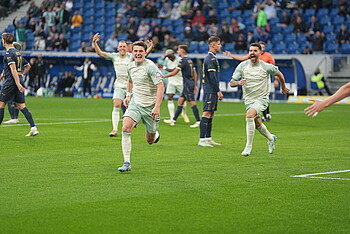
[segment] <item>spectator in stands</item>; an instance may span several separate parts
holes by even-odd
[[[267,16],[267,20],[269,20],[273,18],[276,18],[277,16],[276,3],[272,0],[265,0],[262,4],[261,6],[263,7],[265,12]]]
[[[23,22],[19,21],[16,24],[16,16],[13,20],[13,25],[15,29],[15,40],[21,44],[22,50],[26,50],[26,28]]]
[[[72,16],[71,23],[72,28],[77,27],[81,27],[83,22],[83,17],[77,12],[79,11],[74,11],[74,15]]]
[[[153,48],[152,52],[158,52],[162,50],[162,45],[157,36],[153,36],[152,38],[153,44],[154,45]]]
[[[165,2],[163,5],[163,6],[159,12],[158,17],[158,18],[163,19],[169,19],[171,15],[171,12],[170,3]]]
[[[79,71],[82,71],[83,85],[83,97],[86,97],[86,89],[88,89],[89,96],[93,95],[92,94],[91,85],[92,73],[97,70],[97,67],[91,62],[89,58],[85,58],[83,65],[78,67],[79,66],[74,66],[74,70],[75,69]]]
[[[114,31],[115,36],[117,37],[121,34],[125,33],[125,27],[123,23],[121,22],[121,18],[117,17],[116,20]]]
[[[209,15],[206,20],[206,24],[209,25],[213,24],[217,25],[218,23],[218,18],[215,14],[215,11],[214,10],[210,10],[209,13]]]
[[[37,5],[36,7],[35,1],[31,1],[30,4],[30,5],[27,11],[27,15],[29,15],[29,17],[37,17],[39,15],[40,11],[39,7]]]
[[[45,20],[45,24],[44,31],[46,31],[47,32],[49,28],[56,25],[56,13],[54,12],[52,7],[49,7],[48,10],[43,13],[43,16]]]
[[[34,32],[36,29],[36,25],[35,18],[29,18],[29,20],[27,20],[26,27],[26,31],[29,32]]]
[[[236,7],[229,7],[228,10],[249,10],[253,9],[254,3],[254,1],[252,0],[245,0],[244,3],[243,3],[240,5]]]
[[[196,27],[200,25],[200,24],[204,24],[206,23],[206,19],[204,15],[202,14],[201,10],[197,10],[194,17],[193,18],[191,22],[192,26]]]
[[[51,33],[55,35],[55,39],[57,39],[59,37],[59,33],[56,26],[51,26],[53,27],[50,27],[46,35]]]
[[[257,3],[258,14],[257,15],[257,26],[256,28],[257,34],[263,33],[265,30],[269,31],[269,28],[267,19],[267,15],[265,11],[264,12],[264,7]]]
[[[191,27],[187,27],[189,26],[185,27],[184,35],[184,39],[186,43],[189,43],[195,40],[195,36],[193,32],[192,31]]]
[[[238,38],[239,34],[243,32],[242,29],[242,28],[246,27],[244,25],[240,23],[234,18],[232,18],[231,21],[231,28],[230,32],[232,35],[233,42],[234,41],[238,40]]]
[[[138,26],[134,18],[132,17],[130,18],[129,18],[126,29],[126,32],[130,34],[130,29],[133,29],[133,32],[136,32],[138,28]]]
[[[69,71],[71,72],[65,72],[65,74],[63,78],[58,82],[57,87],[55,91],[55,94],[58,96],[63,96],[63,94],[66,88],[72,88],[73,85],[75,81],[75,78],[73,72]]]
[[[126,17],[126,13],[128,12],[127,4],[125,3],[123,3],[119,9],[117,11],[117,17],[121,18],[125,18]]]
[[[198,34],[196,38],[196,41],[201,41],[206,42],[208,40],[209,36],[209,35],[205,26],[204,25],[200,25],[198,28]]]
[[[219,34],[219,30],[216,24],[213,23],[213,24],[208,25],[207,28],[208,26],[208,31],[209,37],[212,36],[218,36]]]
[[[68,42],[63,33],[60,34],[58,39],[56,39],[55,44],[55,49],[57,49],[59,51],[66,51],[68,48]]]
[[[191,7],[191,3],[190,0],[181,0],[180,5],[179,3],[180,12],[181,10],[181,15],[182,17],[186,17],[188,15],[188,11],[189,11]]]
[[[151,35],[151,37],[157,36],[156,37],[160,40],[158,41],[163,41],[164,39],[164,35],[161,31],[161,27],[160,26],[156,26],[154,29],[154,30]]]
[[[35,50],[44,51],[46,47],[46,42],[44,36],[40,36],[35,40],[34,47]]]
[[[53,11],[57,14],[57,13],[60,9],[60,4],[57,2],[55,2],[53,7]],[[63,2],[64,4],[65,7],[65,2]]]
[[[172,35],[172,34],[168,29],[166,26],[162,26],[161,29],[162,34],[165,35]]]
[[[251,44],[259,41],[255,36],[253,31],[249,30],[247,34],[247,44],[249,45]]]
[[[263,32],[259,34],[259,41],[264,41],[262,42],[268,43],[270,39],[270,35],[268,31],[267,30],[263,31]]]
[[[58,32],[61,33],[66,33],[68,29],[68,27],[70,16],[70,12],[65,9],[65,4],[63,3],[61,3],[59,11],[57,13],[56,19]]]
[[[281,26],[286,26],[290,25],[291,21],[289,14],[287,11],[284,11],[282,14],[282,18],[280,19],[279,24]]]
[[[148,1],[146,5],[146,18],[157,18],[158,14],[158,10],[156,6],[154,1]]]
[[[173,7],[171,11],[170,19],[173,20],[177,20],[181,18],[181,11],[179,7],[179,2],[178,4],[177,2],[173,4]]]
[[[45,27],[45,19],[43,17],[39,17],[36,24],[36,30],[39,25],[42,29],[43,31]]]
[[[244,36],[244,33],[240,33],[237,41],[234,42],[234,47],[236,51],[236,52],[241,53],[246,53],[247,48],[247,44],[246,40]]]
[[[307,32],[307,28],[304,22],[302,17],[298,16],[296,18],[296,23],[292,26],[294,26],[294,28],[293,32],[296,33],[303,33]]]
[[[140,38],[142,38],[146,36],[150,31],[150,26],[145,22],[147,21],[142,20],[137,30],[137,31],[136,35]]]
[[[131,41],[132,42],[138,41],[139,39],[139,38],[136,34],[136,33],[133,28],[130,28],[129,31],[127,38],[127,40]]]
[[[315,34],[315,38],[313,40],[313,50],[314,52],[318,51],[316,52],[321,52],[323,51],[324,43],[326,39],[324,33],[322,33],[319,31],[318,30]]]
[[[41,26],[37,26],[37,27],[34,33],[34,39],[35,41],[39,39],[41,36],[44,37],[45,37],[45,34]]]
[[[73,8],[74,5],[73,0],[68,0],[67,2],[66,0],[65,6],[65,10],[68,10],[66,11],[71,12]]]
[[[82,53],[85,52],[90,52],[86,44],[86,42],[82,41],[81,44],[80,49],[79,47],[78,52]]]
[[[8,8],[1,4],[0,7],[0,20],[3,19],[8,16]]]
[[[297,24],[297,19],[298,17],[302,17],[302,16],[299,10],[297,9],[295,9],[293,13],[293,15],[291,19],[291,25],[293,25]]]
[[[127,18],[134,17],[139,17],[139,15],[137,13],[137,7],[135,7],[131,4],[128,4],[127,6],[128,12],[127,10],[126,16]]]
[[[118,41],[114,34],[113,33],[107,41],[106,40],[105,46],[105,50],[108,52],[113,52],[117,50],[118,46]]]
[[[337,34],[337,38],[336,36],[337,43],[341,44],[348,43],[350,42],[350,34],[348,30],[347,31],[347,27],[344,23],[343,25],[342,23],[340,31]]]
[[[223,26],[220,35],[219,33],[219,37],[221,40],[221,44],[225,45],[227,43],[232,43],[233,40],[231,39],[233,38],[231,33],[229,32],[229,28],[227,26]]]
[[[52,33],[50,33],[48,38],[46,40],[45,49],[46,51],[50,51],[54,50],[55,46],[55,43],[56,39],[54,34]]]
[[[306,46],[302,54],[313,54],[313,52],[309,46]]]
[[[309,24],[307,28],[307,34],[309,35],[313,35],[316,31],[320,31],[321,27],[320,29],[320,25],[316,17],[317,16],[312,16],[311,18],[311,22]]]
[[[147,10],[146,5],[147,4],[146,1],[142,1],[141,4],[141,5],[142,6],[138,7],[137,12],[137,16],[142,19],[142,18],[146,18],[146,14]]]
[[[341,0],[339,3],[339,13],[337,13],[341,16],[346,17],[349,15],[350,15],[350,12],[348,4],[348,0]]]

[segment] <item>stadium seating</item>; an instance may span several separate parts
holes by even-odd
[[[350,43],[345,43],[341,45],[341,49],[340,50],[341,54],[350,54]]]
[[[339,47],[339,44],[335,43],[329,43],[328,45],[327,43],[325,49],[326,53],[331,54],[336,54],[340,51],[338,51]]]

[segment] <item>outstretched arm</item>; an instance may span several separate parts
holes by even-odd
[[[146,52],[146,56],[148,56],[151,52],[153,50],[154,44],[152,40],[148,40],[149,47],[147,48]]]
[[[98,34],[97,32],[93,37],[92,41],[94,45],[96,53],[100,56],[104,58],[108,57],[107,56],[107,53],[102,51],[99,46],[97,42],[97,41],[100,36],[99,32]]]
[[[228,51],[226,51],[222,53],[224,54],[224,55],[231,58],[239,61],[243,61],[249,59],[249,56],[247,55],[242,56],[240,55],[235,55]]]
[[[317,114],[326,108],[341,100],[346,97],[350,96],[350,82],[348,82],[348,83],[344,85],[334,94],[327,99],[322,101],[312,100],[310,100],[315,102],[310,106],[308,108],[304,109],[305,114],[309,116],[315,117]]]

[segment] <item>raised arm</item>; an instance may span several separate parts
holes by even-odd
[[[224,55],[233,59],[240,61],[244,61],[248,59],[249,59],[249,55],[243,55],[245,56],[239,55],[235,55],[228,51],[223,52]]]
[[[149,46],[146,51],[146,56],[148,56],[151,52],[153,50],[154,44],[152,40],[148,40],[147,43],[148,41]]]
[[[107,53],[101,50],[97,42],[97,41],[100,36],[99,32],[98,34],[97,32],[93,37],[92,41],[94,45],[96,53],[97,54],[102,57],[105,58],[107,57]]]

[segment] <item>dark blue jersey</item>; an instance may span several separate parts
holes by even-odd
[[[220,91],[219,87],[220,75],[220,66],[218,61],[214,53],[211,52],[210,51],[204,61],[203,68],[203,77],[202,81],[203,85],[204,93],[216,93]]]
[[[179,63],[178,66],[181,70],[183,78],[183,85],[187,87],[194,87],[195,83],[194,85],[193,68],[193,64],[192,60],[187,57],[183,57]]]
[[[3,58],[4,67],[4,71],[5,77],[4,86],[9,85],[16,85],[10,69],[10,64],[14,63],[16,65],[16,69],[22,85],[23,85],[22,72],[22,68],[28,64],[28,62],[22,57],[20,52],[12,47],[5,52],[4,60]]]

